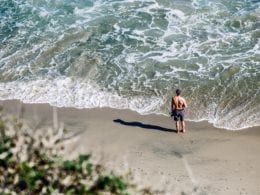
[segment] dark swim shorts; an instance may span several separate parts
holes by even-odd
[[[180,121],[178,120],[183,121],[184,121],[184,118],[185,110],[183,109],[179,110],[174,110],[173,112],[174,120],[176,121]]]

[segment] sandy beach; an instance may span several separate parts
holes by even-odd
[[[66,152],[66,157],[70,158],[80,153],[91,153],[94,159],[102,163],[109,168],[115,169],[122,173],[131,170],[135,177],[136,182],[140,183],[145,186],[151,186],[155,189],[163,189],[170,194],[179,194],[182,192],[186,194],[246,194],[253,195],[260,194],[260,127],[255,127],[238,131],[230,131],[216,128],[206,122],[187,122],[187,133],[183,134],[176,134],[174,122],[171,118],[160,115],[140,115],[129,110],[119,110],[107,108],[90,109],[60,108],[53,107],[47,104],[25,104],[15,100],[7,100],[5,101],[0,101],[5,113],[14,115],[22,120],[26,121],[34,128],[36,128],[53,125],[53,117],[56,117],[61,124],[62,122],[67,130],[77,132],[79,136],[77,140],[71,142]],[[57,111],[57,115],[53,116],[53,111]]]

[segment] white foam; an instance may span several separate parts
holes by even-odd
[[[39,14],[41,17],[48,17],[50,15],[48,11],[45,9],[41,8]]]
[[[143,96],[128,97],[120,96],[115,93],[108,92],[99,88],[97,85],[90,81],[83,81],[75,80],[72,78],[59,78],[51,81],[46,79],[42,80],[38,80],[27,82],[18,82],[0,83],[0,99],[19,99],[26,103],[49,103],[52,105],[60,107],[92,108],[103,107],[108,107],[120,109],[130,109],[138,112],[142,114],[146,114],[155,112],[159,111],[163,103],[163,99],[159,97],[141,97]]]
[[[185,13],[180,10],[178,10],[174,9],[176,10],[171,10],[167,13],[167,17],[172,20],[174,18],[172,17],[177,17],[182,20],[185,20],[186,18]]]
[[[93,1],[93,6],[91,7],[82,7],[84,8],[75,7],[74,12],[75,15],[84,18],[84,22],[87,22],[92,20],[97,17],[102,16],[102,14],[101,12],[102,8],[106,6],[104,1],[100,0],[95,0],[97,1]]]

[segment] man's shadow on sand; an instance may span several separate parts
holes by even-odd
[[[130,126],[134,127],[138,127],[148,129],[157,130],[162,131],[173,132],[177,133],[178,132],[174,129],[165,128],[160,126],[154,125],[146,124],[139,122],[135,121],[131,122],[127,122],[121,119],[114,119],[116,120],[112,120],[116,123],[120,123],[122,125]]]

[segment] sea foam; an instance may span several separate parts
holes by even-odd
[[[100,89],[97,85],[90,81],[83,81],[75,80],[72,78],[58,78],[60,79],[49,80],[45,79],[41,80],[37,80],[25,82],[17,82],[17,81],[6,83],[0,83],[0,92],[2,100],[9,99],[18,99],[26,103],[48,103],[54,106],[63,107],[90,108],[107,107],[121,109],[128,109],[136,111],[142,114],[146,114],[153,113],[159,110],[163,103],[163,99],[158,97],[132,97],[120,96],[115,93],[110,92]]]

